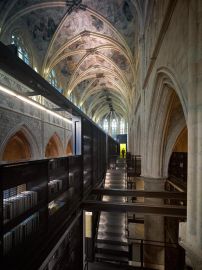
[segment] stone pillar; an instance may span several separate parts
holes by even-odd
[[[187,223],[182,223],[180,226],[179,237],[179,241],[186,251],[186,263],[195,269],[202,269],[202,71],[202,0],[194,0],[189,2],[189,27],[188,72],[189,75],[188,80],[188,135],[188,181],[187,204]]]
[[[165,237],[164,228],[164,217],[162,216],[146,215],[144,217],[144,239],[147,240],[155,241],[164,242],[164,235]],[[164,265],[165,258],[164,257],[164,247],[161,243],[162,247],[157,247],[149,245],[144,247],[144,262],[149,265],[150,264]],[[144,177],[144,190],[149,191],[164,191],[165,189],[165,179],[163,178],[152,178]],[[145,198],[145,204],[154,205],[160,205],[164,203],[162,199],[150,198]]]

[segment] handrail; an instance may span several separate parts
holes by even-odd
[[[183,200],[187,200],[187,196],[185,192],[178,192],[160,191],[161,192],[155,191],[150,191],[131,189],[120,189],[102,188],[96,188],[98,189],[93,189],[92,192],[94,194],[106,195],[113,196],[135,197],[142,197],[155,198],[172,199]]]
[[[170,178],[166,180],[166,182],[173,186],[173,187],[181,192],[186,192],[187,190],[187,186],[185,182],[183,181],[181,181],[183,180],[172,175],[169,177]]]

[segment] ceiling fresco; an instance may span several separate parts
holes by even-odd
[[[138,19],[137,4],[141,5],[139,0],[82,0],[80,6],[76,0],[70,1],[30,0],[14,0],[10,1],[1,1],[0,8],[0,40],[8,44],[12,34],[21,33],[22,37],[26,37],[24,44],[29,43],[29,48],[33,48],[32,56],[37,55],[36,65],[39,72],[43,77],[47,78],[52,69],[54,69],[60,81],[61,86],[64,90],[64,94],[68,98],[70,94],[75,95],[77,104],[83,108],[96,121],[110,112],[111,108],[121,117],[126,118],[130,106],[132,87],[135,77],[134,41],[136,32],[138,28]]]

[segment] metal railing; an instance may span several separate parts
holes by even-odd
[[[130,238],[129,236],[129,252],[130,262],[131,266],[138,267],[142,269],[146,267],[157,269],[161,269],[163,268],[168,270],[172,270],[176,269],[177,270],[184,269],[185,261],[185,253],[183,248],[177,243],[173,243],[165,242]]]

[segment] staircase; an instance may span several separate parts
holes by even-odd
[[[100,217],[95,247],[96,245],[95,260],[99,262],[109,262],[119,264],[128,264],[128,258],[129,252],[127,236],[127,218],[125,213],[102,212],[103,211],[100,213]],[[118,161],[116,165],[116,169],[108,170],[106,175],[105,184],[105,188],[111,188],[120,189],[125,188],[125,178],[124,163],[122,159],[122,162]],[[105,201],[121,202],[125,202],[125,198],[121,197],[103,196],[102,200]]]

